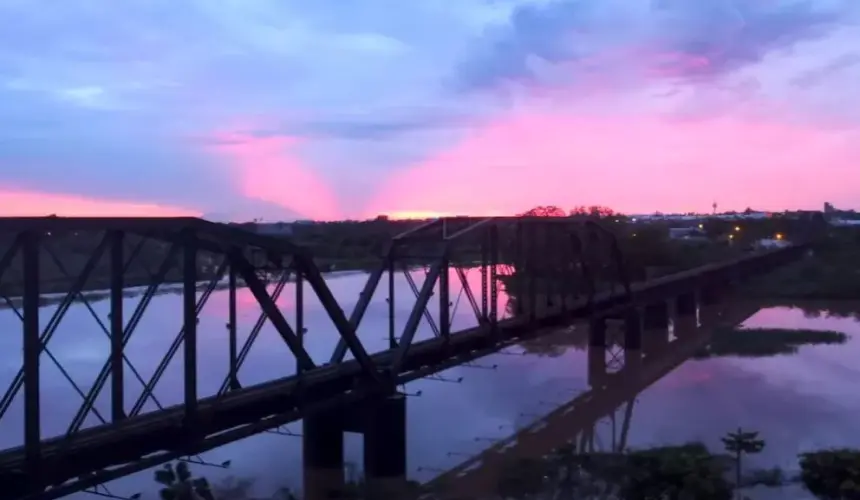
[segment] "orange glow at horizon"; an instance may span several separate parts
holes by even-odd
[[[200,212],[188,209],[157,204],[100,199],[96,199],[72,194],[62,194],[6,189],[0,188],[0,217],[11,217],[50,216],[48,215],[87,217],[192,217],[200,216]]]
[[[428,211],[400,211],[398,212],[393,212],[385,214],[389,219],[398,220],[415,220],[440,218],[453,216],[450,214],[442,212]]]

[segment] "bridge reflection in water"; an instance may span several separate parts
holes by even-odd
[[[759,310],[754,304],[722,303],[697,307],[682,295],[667,307],[618,317],[592,319],[589,330],[588,373],[590,389],[546,415],[519,429],[514,435],[496,442],[487,449],[439,475],[422,486],[422,497],[450,500],[484,498],[493,494],[508,465],[518,460],[542,458],[563,445],[572,445],[576,451],[623,451],[626,446],[636,396],[682,364],[706,344],[715,328],[737,326]],[[396,437],[406,435],[399,431],[405,424],[406,397],[400,394],[367,411],[360,425],[351,429],[365,433],[367,443],[376,443],[375,447],[365,448],[365,472],[373,491],[385,492],[386,498],[405,487],[405,454],[405,444]],[[308,419],[305,425],[305,493],[307,499],[330,498],[331,493],[343,485],[342,456],[330,451],[342,448],[342,433],[334,430],[344,421],[315,421]],[[611,422],[611,436],[604,442],[597,438],[596,428],[605,418]],[[319,445],[324,440],[327,447],[308,446],[316,440]],[[367,433],[373,433],[373,439],[367,439]]]

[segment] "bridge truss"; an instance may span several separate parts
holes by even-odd
[[[22,442],[0,441],[0,483],[6,487],[1,497],[55,498],[174,459],[197,454],[309,415],[396,390],[397,386],[496,351],[565,321],[564,312],[592,302],[597,295],[631,299],[618,244],[612,233],[591,222],[562,218],[449,218],[418,225],[383,245],[356,301],[337,300],[310,250],[284,239],[261,235],[233,226],[191,218],[0,218],[0,301],[18,321],[21,333],[5,353],[22,352],[0,401],[0,440],[24,430]],[[85,382],[76,376],[76,359],[65,360],[52,341],[70,313],[92,317],[91,327],[101,333],[102,344],[81,346],[98,353],[101,368]],[[141,328],[159,292],[180,294],[181,307],[174,311],[155,310],[153,323],[162,328],[167,315],[182,319],[171,342],[146,371],[134,363],[136,339],[153,330]],[[274,329],[288,349],[282,362],[294,372],[246,384],[247,358],[265,324]],[[330,356],[311,356],[306,313],[311,302],[338,338]],[[382,332],[359,335],[379,288],[385,289],[386,343],[373,355],[368,347]],[[53,381],[42,376],[46,366],[53,367],[67,385],[63,403],[70,407],[67,421],[57,423],[58,413],[42,394]],[[227,343],[222,376],[216,377],[202,369],[212,343]],[[454,296],[464,297],[474,317],[473,327],[453,328]],[[207,305],[213,301],[218,312],[226,310],[226,335],[205,330]],[[239,334],[243,297],[249,297],[260,313],[246,337]],[[173,372],[181,385],[179,401],[170,404],[156,393]],[[467,270],[476,268],[481,278],[476,288],[467,280]],[[402,272],[409,286],[406,292],[394,280]],[[404,322],[397,319],[403,303],[409,304]],[[420,326],[431,333],[426,340],[418,340]]]

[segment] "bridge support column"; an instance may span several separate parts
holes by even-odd
[[[407,463],[406,420],[406,395],[396,394],[372,403],[365,414],[364,429],[364,466],[367,488],[371,498],[400,498],[405,492],[407,485],[406,477]]]
[[[319,500],[335,498],[342,493],[344,486],[344,435],[343,422],[340,414],[333,412],[328,412],[303,419],[303,439],[304,498],[308,500]]]
[[[646,355],[659,352],[668,344],[668,329],[670,321],[671,313],[669,309],[669,302],[662,301],[646,305],[643,311],[643,351]]]
[[[607,371],[606,355],[607,333],[606,318],[593,318],[590,323],[589,332],[588,365],[588,382],[591,387],[600,387],[605,383]]]
[[[632,308],[625,314],[624,335],[624,354],[625,366],[637,364],[641,363],[642,349],[643,315],[638,308]]]
[[[601,347],[605,348],[607,339],[607,326],[605,318],[591,318],[589,325],[589,347]]]
[[[696,301],[696,297],[694,293],[681,294],[676,298],[675,309],[677,317],[679,317],[695,315],[697,306]]]
[[[646,305],[643,310],[643,327],[647,330],[667,329],[669,325],[670,315],[669,306],[667,302],[662,302],[662,301]]]
[[[678,315],[673,320],[673,333],[676,338],[685,338],[692,335],[695,335],[698,329],[698,317],[695,315]]]
[[[710,305],[718,302],[719,298],[719,293],[717,287],[713,286],[710,286],[701,288],[697,291],[697,302],[700,307]]]
[[[625,350],[633,349],[636,350],[640,350],[642,346],[642,340],[643,320],[642,315],[638,309],[632,309],[624,315],[624,346]]]

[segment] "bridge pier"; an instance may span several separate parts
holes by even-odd
[[[639,310],[634,308],[629,310],[624,317],[624,346],[625,350],[640,350],[642,346],[643,317]]]
[[[606,355],[607,331],[606,318],[592,318],[590,322],[589,331],[588,364],[588,382],[591,387],[598,387],[603,385],[606,379],[607,369]]]
[[[719,301],[719,297],[720,293],[717,287],[712,285],[700,288],[696,292],[697,299],[696,302],[698,303],[699,307],[713,304]]]
[[[695,293],[685,293],[687,294],[682,294],[676,297],[675,302],[675,312],[678,317],[689,316],[695,316],[697,307],[696,298]]]
[[[309,500],[319,500],[338,497],[344,489],[344,428],[341,414],[334,412],[326,412],[303,419],[303,469],[305,498]]]
[[[407,449],[406,436],[406,395],[396,394],[376,402],[369,408],[364,416],[364,467],[366,484],[370,498],[399,498],[406,490]]]
[[[605,348],[607,339],[607,329],[606,318],[591,318],[589,325],[589,347],[601,347]]]
[[[669,302],[665,301],[660,301],[645,306],[642,313],[643,333],[642,351],[647,355],[660,352],[669,343],[668,330],[671,318],[671,314]]]
[[[658,353],[668,344],[668,331],[671,315],[668,301],[660,301],[645,306],[642,313],[643,335],[642,348],[643,352],[647,355]]]
[[[365,483],[371,498],[399,497],[406,488],[407,449],[406,438],[406,395],[396,393],[390,396],[377,399],[352,407],[315,415],[303,420],[303,432],[304,499],[309,500],[325,500],[341,497],[345,487],[344,432],[358,432],[364,435],[364,448],[363,467],[365,474]]]
[[[664,301],[647,304],[643,309],[642,315],[643,317],[642,322],[645,330],[649,330],[668,329],[670,318],[669,304]]]
[[[641,362],[642,350],[643,322],[643,315],[638,308],[632,308],[625,314],[624,333],[624,353],[625,367],[628,365],[638,364]]]

